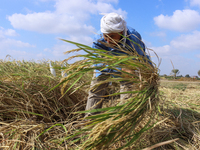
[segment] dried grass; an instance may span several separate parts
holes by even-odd
[[[51,76],[47,62],[38,64],[31,62],[18,62],[21,64],[20,66],[16,65],[16,62],[12,62],[2,61],[0,67],[2,75],[0,79],[0,142],[0,147],[6,149],[31,149],[35,148],[42,149],[46,147],[56,148],[60,149],[59,145],[52,144],[51,139],[55,137],[57,138],[61,135],[65,134],[61,128],[60,130],[61,125],[70,123],[79,119],[82,115],[75,115],[71,112],[84,110],[87,96],[86,92],[82,90],[78,90],[72,94],[73,88],[63,96],[61,92],[59,87],[52,89],[54,87],[59,83],[61,77],[55,77]],[[53,131],[43,132],[52,127]],[[32,64],[34,68],[30,67]]]
[[[29,66],[33,66],[33,63],[28,64],[28,62],[21,62],[29,71],[23,69],[20,74],[15,71],[8,73],[9,67],[12,68],[15,62],[6,62],[2,61],[0,65],[1,71],[6,68],[7,75],[3,74],[0,83],[0,149],[15,149],[19,150],[40,149],[53,149],[57,150],[72,149],[80,149],[84,146],[82,144],[87,138],[81,137],[88,134],[93,137],[94,143],[98,139],[98,135],[103,135],[105,136],[110,133],[109,128],[115,124],[125,121],[130,117],[124,118],[115,121],[111,118],[94,127],[94,130],[89,130],[84,134],[75,135],[73,134],[90,125],[91,122],[85,121],[82,114],[73,114],[75,112],[84,110],[87,96],[87,92],[81,88],[75,90],[75,88],[87,82],[90,77],[88,77],[87,81],[81,80],[75,84],[75,87],[70,89],[61,99],[61,92],[59,88],[51,89],[59,83],[60,79],[51,76],[48,71],[48,66],[43,64],[41,70],[40,65],[37,65],[38,70],[31,71]],[[162,100],[159,105],[160,109],[159,112],[148,111],[138,119],[138,124],[134,132],[140,131],[148,122],[151,119],[150,128],[140,136],[136,142],[123,149],[142,149],[146,148],[152,149],[152,145],[155,150],[174,149],[195,150],[200,149],[200,113],[199,92],[200,86],[197,84],[187,84],[185,89],[177,88],[177,85],[169,85],[161,83],[161,87],[159,89]],[[111,144],[107,148],[102,145],[96,148],[110,150],[122,147],[128,142],[126,138]],[[105,106],[115,105],[118,98],[118,96],[113,96],[105,104]],[[112,93],[117,90],[115,84],[109,86],[109,89]],[[73,135],[73,137],[67,139],[68,135]],[[151,113],[156,116],[151,118]],[[66,89],[72,84],[70,82]],[[124,134],[128,134],[128,130]]]

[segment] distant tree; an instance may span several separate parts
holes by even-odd
[[[162,76],[167,77],[167,75],[165,74]]]
[[[174,77],[174,79],[176,79],[176,75],[177,75],[181,72],[177,69],[174,69],[171,71]]]
[[[180,77],[180,78],[184,76],[180,75],[176,77]]]
[[[200,71],[199,69],[198,74],[200,77]]]
[[[184,76],[189,78],[190,76],[191,75],[187,74]]]

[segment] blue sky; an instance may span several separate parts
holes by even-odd
[[[13,59],[20,60],[24,59],[25,60],[63,60],[69,57],[68,55],[64,55],[63,53],[76,47],[58,39],[61,38],[78,42],[89,45],[92,44],[94,33],[98,31],[101,17],[100,13],[116,12],[124,16],[127,22],[127,25],[137,30],[141,35],[143,40],[148,48],[154,50],[161,59],[160,70],[160,74],[165,74],[169,75],[173,68],[171,62],[172,61],[175,68],[180,70],[180,75],[197,75],[198,70],[200,70],[200,0],[116,0],[8,0],[0,2],[0,59],[4,59],[9,54]],[[154,54],[151,52],[152,59],[158,66],[158,61]]]

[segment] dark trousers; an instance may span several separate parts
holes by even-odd
[[[98,83],[103,81],[110,77],[110,75],[106,74],[102,74],[96,78],[96,74],[94,73],[92,82],[91,82],[89,94],[87,101],[86,108],[86,110],[88,110],[102,108],[102,105],[104,97],[107,92],[107,88],[109,84],[108,82],[97,85]],[[120,84],[120,94],[121,92],[132,91],[134,88],[134,84],[126,81],[121,81]],[[125,93],[127,94],[121,94],[120,96],[120,100],[122,104],[126,99],[127,99],[131,97],[133,95],[130,93]],[[88,113],[87,115],[89,115]],[[96,85],[98,86],[95,86]]]

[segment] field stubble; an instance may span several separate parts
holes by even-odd
[[[200,147],[200,82],[177,81],[173,82],[173,81],[168,82],[164,81],[162,82],[161,80],[159,91],[160,89],[160,93],[162,96],[162,100],[160,103],[160,108],[162,109],[161,114],[168,116],[170,118],[166,120],[163,125],[161,124],[159,125],[163,127],[163,129],[162,133],[166,131],[166,135],[165,138],[170,137],[174,139],[175,137],[179,138],[179,140],[175,142],[178,148],[178,146],[184,149],[199,149]]]

